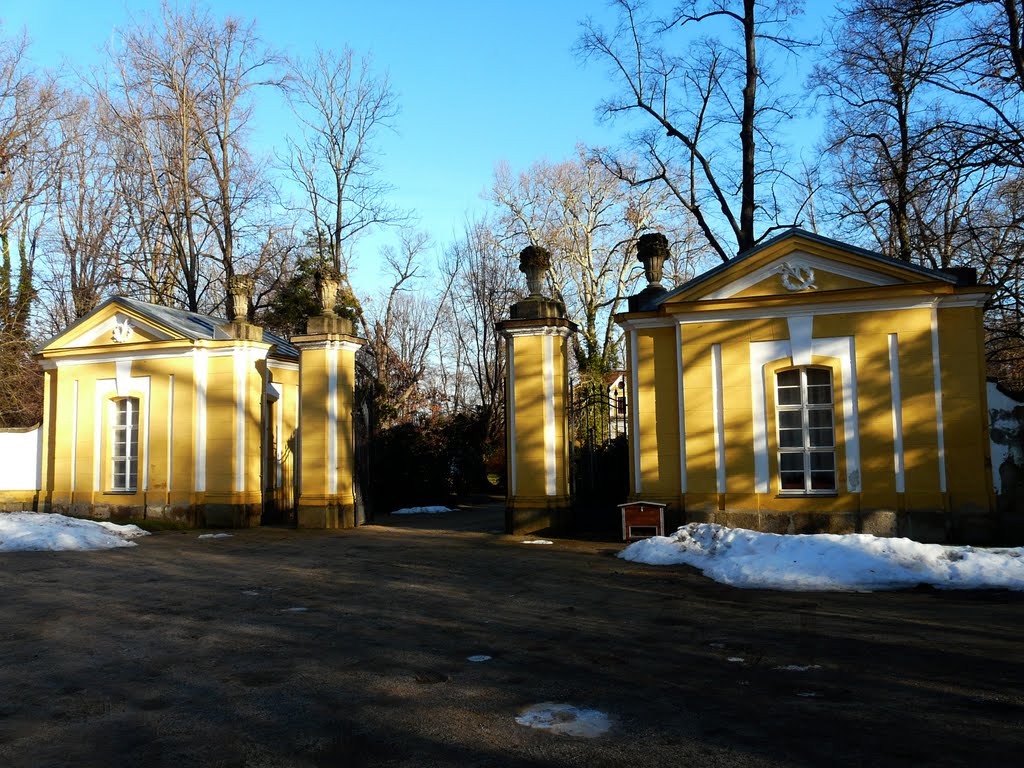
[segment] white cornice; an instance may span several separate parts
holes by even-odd
[[[533,327],[514,329],[503,329],[502,332],[505,336],[510,337],[541,336],[558,336],[564,338],[571,336],[573,332],[572,328],[564,326],[533,326]]]
[[[626,318],[617,323],[625,330],[664,327],[670,327],[677,323],[686,324],[829,315],[880,312],[937,308],[983,307],[989,295],[981,291],[944,296],[904,297],[866,301],[815,302],[773,307],[748,307],[732,309],[712,309],[632,319]]]

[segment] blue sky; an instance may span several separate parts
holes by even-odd
[[[515,171],[542,159],[557,161],[569,156],[578,141],[593,145],[614,143],[617,128],[597,123],[595,107],[610,87],[600,66],[582,66],[571,50],[586,14],[607,15],[606,3],[521,0],[514,2],[467,1],[361,0],[270,2],[263,0],[215,0],[207,4],[216,16],[235,15],[256,20],[261,37],[288,54],[307,54],[316,43],[325,48],[349,46],[360,52],[372,52],[377,66],[388,71],[402,108],[395,135],[382,137],[384,177],[396,187],[394,203],[414,210],[439,246],[452,239],[468,216],[487,208],[479,195],[490,183],[496,163],[506,160]],[[31,57],[42,66],[59,68],[65,60],[80,68],[99,62],[97,50],[132,13],[159,11],[159,1],[6,0],[0,13],[8,34],[26,28],[32,41]],[[288,127],[288,115],[277,100],[268,100],[259,113],[259,140],[269,148]],[[386,238],[372,237],[361,243],[356,282],[374,282],[372,255]],[[811,3],[814,13],[804,24],[813,26],[827,4]]]

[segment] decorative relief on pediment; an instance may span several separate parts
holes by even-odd
[[[134,334],[134,329],[130,322],[129,318],[125,318],[124,320],[115,324],[112,330],[112,341],[115,343],[125,343],[131,340]]]
[[[814,270],[810,267],[796,262],[784,262],[779,269],[780,279],[784,288],[792,292],[807,290],[816,290]]]

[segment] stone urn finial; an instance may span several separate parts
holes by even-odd
[[[331,266],[323,266],[316,271],[316,291],[321,310],[321,314],[325,316],[335,316],[334,309],[337,303],[337,298],[342,282],[340,272]]]
[[[545,275],[551,264],[550,252],[540,246],[532,245],[523,249],[520,254],[520,263],[519,270],[525,274],[530,297],[538,297],[543,295],[543,283]]]
[[[669,256],[668,238],[663,233],[648,233],[640,236],[637,242],[637,258],[643,265],[649,288],[662,288],[661,283],[664,262]]]
[[[252,276],[248,274],[235,274],[227,278],[227,286],[231,311],[231,318],[236,322],[247,322],[249,305],[255,286],[255,282]]]

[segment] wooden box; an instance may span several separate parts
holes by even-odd
[[[665,504],[646,501],[635,501],[619,505],[622,513],[622,532],[623,540],[629,542],[653,536],[664,536],[665,525],[664,516]]]

